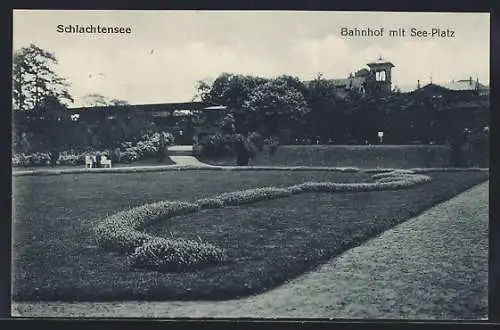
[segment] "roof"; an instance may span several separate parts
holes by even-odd
[[[382,57],[379,57],[376,61],[368,63],[367,65],[370,67],[373,66],[377,66],[388,65],[392,67],[396,66],[392,63],[392,62],[384,60]]]
[[[410,84],[394,85],[394,88],[400,90],[400,92],[404,93],[408,93],[413,91],[417,89],[418,87],[418,83],[414,83],[416,84]]]
[[[349,77],[351,78],[333,79],[329,80],[332,81],[334,85],[338,88],[347,88],[345,89],[361,88],[365,82],[365,78],[361,77]]]
[[[460,80],[443,83],[429,83],[421,86],[421,88],[425,88],[427,89],[431,88],[438,89],[446,89],[452,91],[473,91],[477,89],[482,90],[489,90],[489,87],[476,81],[469,79],[463,79],[465,80]],[[400,92],[407,93],[417,90],[418,83],[413,84],[409,84],[395,85],[395,88],[399,88]]]
[[[213,104],[209,104],[202,102],[185,102],[181,103],[171,103],[149,104],[127,105],[122,105],[116,106],[112,105],[108,106],[80,107],[67,109],[71,112],[78,113],[110,112],[132,112],[140,110],[147,111],[165,111],[186,110],[199,110],[208,107],[213,106]]]
[[[457,91],[475,90],[478,89],[488,89],[488,87],[478,82],[471,79],[465,79],[467,80],[462,80],[454,81],[442,84],[438,84],[441,86],[450,90]]]

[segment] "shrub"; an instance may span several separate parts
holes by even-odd
[[[429,176],[421,175],[399,174],[394,175],[389,175],[378,178],[377,183],[344,183],[322,182],[309,182],[289,187],[290,193],[317,192],[358,192],[377,191],[391,189],[399,189],[429,182],[432,180]]]
[[[179,272],[193,270],[222,262],[225,256],[223,250],[211,244],[199,241],[179,239],[168,239],[156,237],[147,241],[142,245],[136,248],[133,254],[129,255],[129,260],[132,267],[137,268],[145,268],[158,271]]]
[[[125,142],[121,144],[122,150],[124,150],[120,152],[120,161],[123,162],[130,163],[146,158],[158,157],[160,150],[165,148],[170,145],[174,144],[174,137],[171,133],[165,132],[157,132],[155,133],[143,136],[141,140],[136,143],[134,146],[132,142]]]
[[[199,205],[185,202],[162,201],[157,203],[147,204],[117,213],[107,218],[95,228],[95,235],[98,244],[107,250],[122,252],[130,252],[152,237],[139,231],[154,221],[179,215],[195,212],[199,210]]]
[[[205,136],[198,141],[197,148],[198,151],[201,156],[209,157],[213,157],[230,156],[234,155],[233,145],[233,141],[234,137],[233,134],[216,134],[212,135]]]
[[[264,140],[264,149],[266,149],[269,156],[274,156],[276,153],[278,149],[280,144],[278,139],[275,137],[269,137]]]
[[[203,209],[210,209],[219,208],[224,206],[224,201],[218,198],[204,198],[199,200],[195,202]]]
[[[43,153],[35,152],[37,153],[29,154],[13,154],[12,157],[12,166],[37,166],[48,165],[50,161],[50,155],[47,153]]]
[[[282,188],[267,187],[265,188],[261,188],[251,189],[233,192],[221,194],[215,197],[217,199],[223,202],[224,205],[229,205],[233,206],[247,204],[265,200],[268,200],[278,198],[287,197],[291,194],[289,190]]]
[[[415,171],[405,170],[394,170],[396,171],[389,172],[385,172],[376,174],[371,177],[376,180],[378,179],[390,177],[401,176],[410,175],[415,173]]]

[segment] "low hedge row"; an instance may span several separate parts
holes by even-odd
[[[169,239],[158,237],[154,237],[135,249],[134,253],[129,256],[129,262],[132,267],[137,268],[145,268],[158,271],[177,272],[191,271],[203,266],[215,265],[224,259],[224,254],[223,250],[213,245],[200,241],[177,239]]]
[[[225,250],[207,242],[170,238],[155,237],[142,231],[147,226],[154,222],[180,215],[193,213],[199,210],[241,205],[290,196],[294,194],[310,192],[347,192],[370,191],[404,188],[431,181],[430,177],[424,175],[412,174],[408,171],[395,171],[387,173],[377,174],[373,176],[378,182],[366,183],[358,183],[308,182],[284,188],[271,187],[251,189],[220,194],[212,198],[202,198],[192,203],[177,201],[165,201],[147,204],[114,214],[108,217],[94,229],[97,243],[106,250],[127,253],[131,267],[165,271],[187,271],[220,263],[225,260]]]
[[[162,219],[184,214],[192,213],[199,210],[199,205],[185,202],[169,201],[163,201],[161,202],[147,204],[126,210],[115,214],[106,218],[103,222],[96,226],[95,231],[96,240],[98,244],[107,250],[112,251],[130,253],[147,241],[154,238],[140,231],[151,223]]]

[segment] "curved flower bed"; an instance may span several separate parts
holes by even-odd
[[[316,192],[330,193],[337,192],[355,192],[400,189],[429,182],[432,178],[407,170],[389,170],[371,176],[376,182],[362,183],[308,182],[284,188],[268,187],[238,191],[220,194],[210,198],[203,198],[194,202],[164,201],[144,205],[120,212],[108,217],[94,229],[97,242],[100,246],[109,251],[115,251],[127,254],[132,267],[163,271],[188,271],[211,265],[219,264],[225,260],[225,251],[219,247],[207,242],[172,238],[156,237],[141,231],[147,226],[154,222],[185,214],[197,212],[202,209],[208,209],[248,204],[266,200],[288,197],[294,194]]]

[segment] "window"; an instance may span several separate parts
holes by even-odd
[[[386,74],[385,70],[381,70],[383,71],[377,71],[376,74],[376,81],[385,81],[386,79]]]

